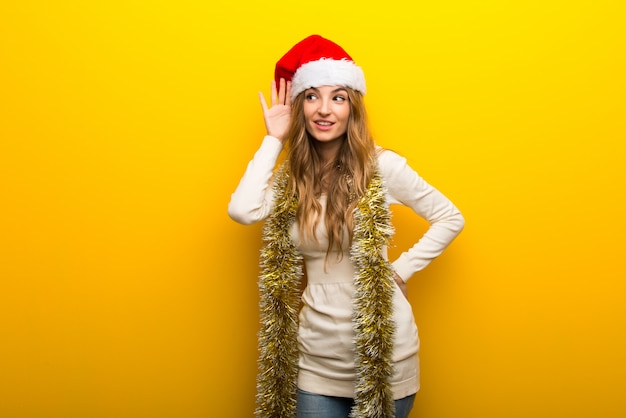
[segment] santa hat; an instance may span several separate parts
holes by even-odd
[[[362,69],[354,63],[352,59],[342,47],[333,42],[318,35],[311,35],[295,45],[277,62],[275,70],[275,79],[277,86],[281,78],[292,82],[291,89],[291,95],[292,99],[308,88],[326,85],[339,85],[351,88],[365,94],[365,81]]]

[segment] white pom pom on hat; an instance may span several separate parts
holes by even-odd
[[[281,77],[292,82],[291,91],[292,99],[306,89],[326,85],[339,85],[351,88],[365,94],[366,90],[364,74],[362,70],[353,60],[342,47],[333,42],[318,35],[312,35],[295,44],[276,64],[275,73],[275,79],[277,86]]]

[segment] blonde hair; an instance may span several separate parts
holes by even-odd
[[[350,105],[350,112],[346,133],[336,160],[329,165],[323,164],[314,146],[315,139],[310,136],[306,130],[303,108],[305,92],[300,93],[292,103],[291,118],[292,122],[287,136],[288,152],[287,157],[291,175],[288,186],[290,193],[298,197],[298,207],[296,215],[300,236],[318,241],[315,231],[323,209],[318,199],[322,192],[326,192],[326,211],[324,220],[328,235],[328,247],[326,251],[326,261],[334,249],[341,250],[346,234],[350,243],[352,239],[353,221],[352,213],[357,201],[365,192],[372,176],[375,157],[375,144],[368,125],[367,116],[362,94],[354,89],[346,88]],[[339,258],[343,252],[338,251]]]

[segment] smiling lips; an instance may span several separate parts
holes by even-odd
[[[321,130],[329,130],[334,124],[334,123],[329,121],[323,120],[316,120],[315,123],[316,127]]]

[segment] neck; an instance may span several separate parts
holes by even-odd
[[[315,142],[315,148],[322,163],[324,165],[330,164],[336,161],[340,149],[343,141],[342,139],[338,139],[330,142]]]

